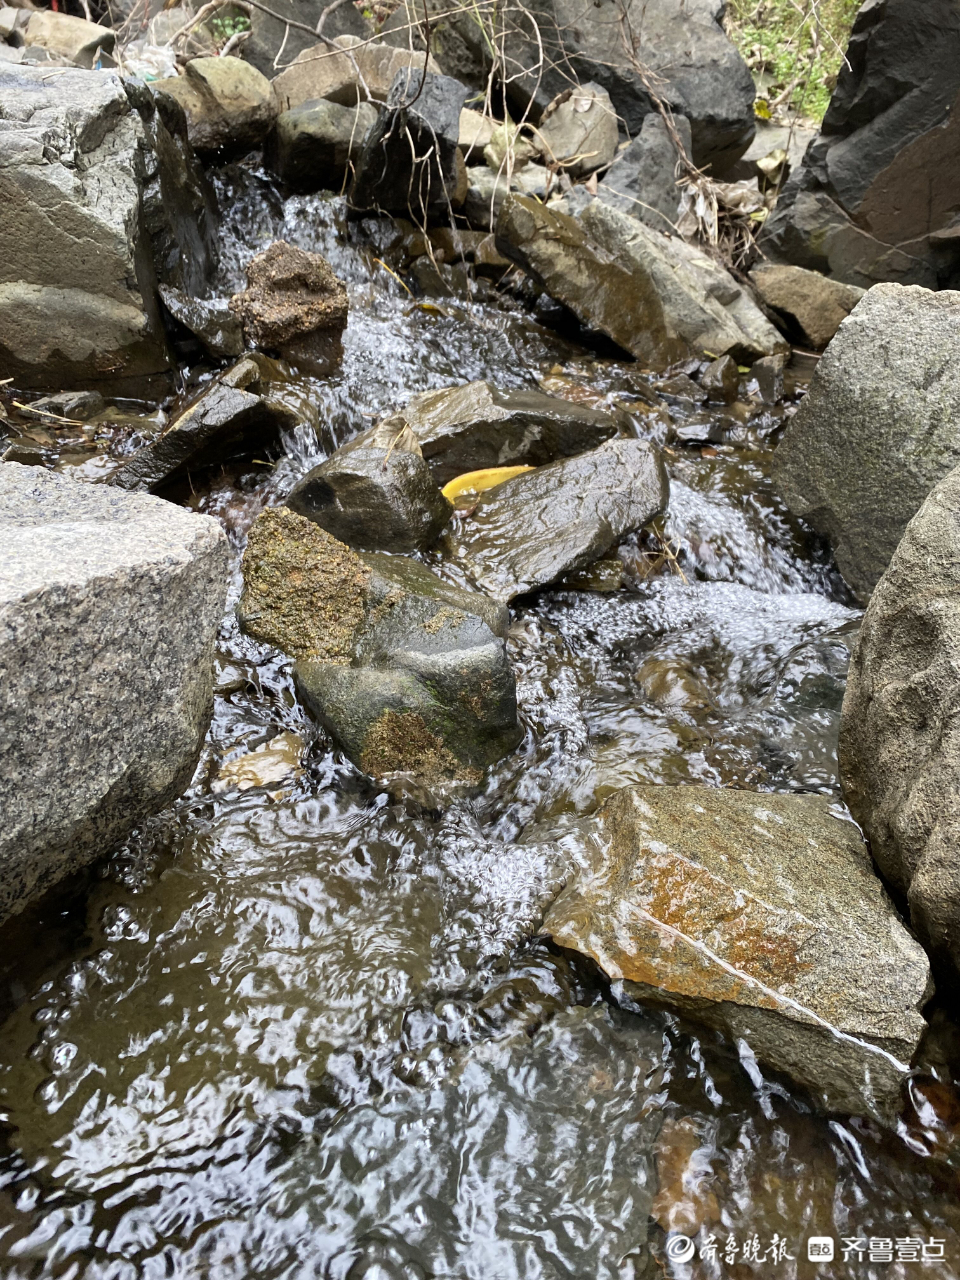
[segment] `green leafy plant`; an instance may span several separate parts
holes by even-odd
[[[210,19],[209,28],[212,34],[218,43],[224,43],[237,34],[249,31],[251,26],[249,16],[242,14],[229,15],[219,14]]]

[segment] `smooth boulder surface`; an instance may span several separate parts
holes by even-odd
[[[0,71],[0,367],[0,377],[13,377],[20,387],[111,385],[116,394],[146,392],[164,386],[171,366],[156,296],[156,280],[194,292],[200,291],[213,262],[214,214],[201,178],[174,118],[158,111],[150,91],[109,72],[60,69],[53,75],[34,68],[1,66]]]
[[[317,43],[321,34],[328,39],[348,38],[356,41],[370,36],[368,23],[353,3],[331,7],[330,0],[272,0],[266,7],[252,7],[250,13],[250,34],[243,46],[243,57],[267,77],[278,79],[284,68],[311,50],[325,50],[326,46]]]
[[[26,45],[37,46],[74,63],[78,67],[89,69],[95,66],[101,53],[112,54],[116,41],[115,32],[109,27],[64,13],[52,11],[31,12],[22,33]]]
[[[799,171],[792,175],[760,237],[761,248],[773,259],[824,272],[841,281],[866,288],[883,281],[946,288],[960,288],[960,10],[954,0],[889,0],[864,4],[855,21],[845,62],[819,135],[809,148]]]
[[[566,91],[541,118],[537,138],[546,162],[551,165],[559,165],[573,178],[587,177],[596,170],[606,168],[614,159],[618,142],[618,121],[608,93],[597,84],[589,83]]]
[[[670,488],[658,449],[646,441],[614,438],[594,450],[521,474],[483,493],[473,513],[444,536],[445,551],[462,567],[476,585],[495,600],[506,602],[519,595],[549,585],[564,575],[593,563],[625,535],[637,530],[666,509]]]
[[[478,783],[484,768],[498,760],[519,743],[515,682],[505,651],[506,611],[484,596],[449,586],[416,561],[377,553],[357,554],[315,524],[285,508],[273,508],[261,514],[251,531],[243,563],[244,589],[237,615],[245,631],[297,658],[293,674],[304,700],[355,763],[374,777],[406,773],[428,786],[448,782]]]
[[[864,290],[826,277],[816,272],[793,266],[761,262],[750,271],[750,279],[762,301],[781,319],[784,332],[789,338],[816,348],[824,348],[833,338],[842,322],[864,295]]]
[[[152,86],[155,92],[168,94],[178,102],[186,114],[189,140],[196,151],[209,158],[228,159],[244,155],[260,146],[277,118],[277,106],[271,83],[262,73],[239,57],[197,57],[186,64],[183,75],[158,81]]]
[[[440,487],[466,472],[496,467],[524,464],[539,466],[592,449],[618,433],[621,420],[614,415],[532,390],[506,391],[486,382],[476,382],[424,393],[412,398],[403,409],[385,419],[385,425],[410,428]]]
[[[955,979],[960,972],[960,625],[960,471],[954,470],[934,488],[910,523],[870,601],[853,651],[843,706],[840,739],[840,768],[844,797],[869,840],[873,856],[884,877],[909,903],[911,923],[937,963]]]
[[[214,642],[225,602],[228,576],[227,541],[217,522],[149,496],[125,494],[11,462],[0,466],[0,756],[4,780],[3,823],[0,829],[0,920],[21,909],[30,898],[113,849],[140,822],[172,801],[190,781],[212,712]]]
[[[633,217],[594,198],[574,217],[513,193],[504,200],[496,227],[496,249],[523,269],[552,297],[566,306],[586,325],[601,330],[650,368],[657,370],[706,352],[716,356],[729,354],[742,363],[786,349],[786,343],[730,274],[698,248],[680,239],[653,231]]]
[[[663,1005],[745,1041],[759,1060],[810,1088],[830,1110],[870,1115],[892,1125],[901,1106],[901,1089],[926,1024],[919,1011],[932,990],[925,952],[904,927],[872,867],[868,851],[854,825],[833,814],[828,797],[770,794],[692,786],[637,786],[616,793],[602,808],[583,847],[584,870],[551,906],[542,927],[557,945],[589,955],[629,999]]]
[[[304,50],[295,61],[275,78],[274,87],[280,110],[287,111],[307,102],[323,99],[347,106],[355,106],[364,102],[385,104],[400,73],[412,70],[417,87],[424,72],[440,75],[440,68],[432,59],[381,43],[345,35],[335,39],[330,46],[319,44]]]
[[[402,553],[426,548],[435,541],[452,516],[454,509],[443,495],[413,435],[402,425],[397,429],[386,423],[361,434],[303,477],[287,497],[286,506],[324,528],[337,539],[356,549]]]
[[[407,69],[398,73],[384,107],[365,141],[349,197],[350,208],[356,212],[384,211],[409,216],[420,226],[433,216],[449,214],[464,169],[458,146],[460,114],[467,95],[467,87],[448,77]]]
[[[228,298],[204,299],[190,297],[180,290],[161,285],[159,289],[159,296],[173,319],[194,335],[215,358],[235,358],[242,353],[244,345],[242,324],[230,309]]]
[[[341,336],[348,319],[348,298],[345,286],[322,256],[293,246],[284,241],[276,241],[247,265],[248,288],[230,299],[230,309],[241,321],[247,341],[269,352],[275,352],[292,363],[322,377],[334,368],[342,356]]]
[[[280,179],[294,191],[340,190],[346,177],[352,172],[360,155],[366,135],[377,119],[376,108],[369,102],[350,107],[323,100],[313,100],[280,114],[266,153],[267,162]]]
[[[775,451],[771,479],[791,509],[832,542],[839,570],[860,599],[866,601],[891,558],[909,522],[935,484],[960,462],[960,379],[957,375],[957,353],[960,348],[960,293],[886,284],[871,288],[842,325],[819,362],[809,390]]]
[[[241,457],[248,457],[276,446],[282,433],[297,425],[297,414],[273,393],[271,383],[279,380],[270,360],[249,355],[208,384],[191,405],[177,417],[154,439],[145,444],[110,477],[109,483],[122,489],[158,492],[175,483]]]

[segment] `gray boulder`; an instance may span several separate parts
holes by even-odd
[[[159,289],[160,298],[174,320],[192,333],[215,358],[234,358],[242,353],[244,344],[242,324],[229,308],[229,298],[203,299],[190,297],[181,290],[162,285]]]
[[[380,42],[343,35],[328,44],[319,44],[305,50],[273,82],[280,111],[286,111],[310,101],[324,99],[346,106],[355,106],[363,102],[386,103],[398,75],[412,70],[417,87],[424,70],[438,76],[441,72],[434,59],[407,52]]]
[[[750,271],[750,279],[763,303],[780,319],[785,334],[793,340],[819,349],[825,347],[833,338],[842,322],[864,295],[864,290],[796,266],[760,263]]]
[[[467,169],[467,190],[462,212],[473,227],[488,231],[495,228],[504,200],[510,192],[531,196],[543,202],[550,192],[556,193],[559,188],[558,180],[541,164],[526,164],[523,168],[515,170],[508,178],[506,172],[498,173],[485,166],[475,165]]]
[[[486,597],[452,587],[414,560],[376,553],[356,554],[314,523],[283,507],[266,510],[252,527],[243,563],[244,589],[237,615],[245,631],[297,658],[293,673],[303,699],[360,769],[378,778],[402,772],[431,787],[447,782],[479,783],[483,770],[516,746],[522,736],[517,722],[516,691],[503,640],[507,612]]]
[[[269,5],[250,9],[250,34],[243,47],[243,57],[266,76],[271,79],[305,52],[325,49],[318,42],[321,34],[329,40],[345,36],[355,39],[369,38],[370,27],[355,5],[347,3],[331,7],[330,0],[271,0]]]
[[[109,483],[122,489],[161,492],[175,484],[239,458],[251,456],[276,446],[283,432],[297,425],[297,414],[274,393],[273,383],[283,381],[273,363],[261,356],[248,356],[210,382],[196,399],[154,439],[145,444],[109,477]]]
[[[167,94],[177,101],[185,113],[190,143],[196,151],[209,159],[227,160],[244,155],[260,146],[272,128],[278,113],[272,83],[253,66],[238,57],[197,57],[186,63],[183,75],[159,80],[151,86],[154,92]]]
[[[791,509],[832,542],[840,571],[861,600],[867,599],[890,560],[908,524],[934,485],[960,462],[960,383],[955,370],[960,331],[960,294],[887,284],[872,288],[843,323],[818,364],[808,392],[773,456],[772,480]]]
[[[639,786],[617,792],[603,807],[582,846],[583,871],[552,905],[542,927],[557,945],[587,954],[628,999],[666,1006],[744,1042],[759,1060],[810,1088],[829,1110],[866,1114],[892,1126],[901,1107],[901,1088],[926,1025],[919,1011],[932,992],[927,956],[901,923],[872,866],[869,853],[854,825],[835,815],[828,797],[766,794],[691,786]]]
[[[228,544],[217,522],[156,499],[85,484],[39,469],[6,462],[0,468],[0,753],[4,779],[3,824],[0,833],[0,920],[61,879],[105,854],[145,818],[171,802],[190,781],[212,712],[214,642],[224,607],[228,576]]]
[[[614,159],[619,138],[618,120],[608,93],[597,84],[589,83],[579,87],[571,87],[555,100],[541,118],[537,139],[547,165],[560,165],[573,179],[586,177],[597,170],[606,168]]]
[[[408,215],[420,226],[433,216],[449,213],[465,168],[458,147],[460,114],[467,95],[466,87],[451,78],[408,69],[398,73],[385,106],[366,139],[349,196],[349,205],[354,212],[383,211]]]
[[[174,117],[158,113],[149,91],[112,73],[64,69],[53,76],[33,68],[0,66],[0,373],[23,387],[108,385],[114,394],[165,389],[170,362],[156,297],[156,280],[198,292],[212,263],[213,208],[189,154]]]
[[[669,492],[668,481],[658,449],[646,441],[613,439],[593,450],[517,476],[483,493],[473,513],[445,536],[444,547],[479,588],[498,601],[506,602],[518,595],[544,587],[602,557],[615,543],[666,510]]]
[[[312,100],[282,113],[277,121],[276,128],[266,152],[267,163],[280,179],[294,191],[307,192],[323,189],[339,191],[356,166],[367,133],[377,120],[377,109],[369,102],[350,107],[323,100]]]
[[[50,11],[31,12],[21,31],[24,42],[28,45],[41,48],[79,67],[89,69],[95,66],[101,53],[112,54],[117,37],[112,29],[65,13]]]
[[[730,354],[741,364],[786,349],[787,344],[729,273],[699,249],[679,238],[658,233],[634,218],[593,198],[575,219],[563,211],[545,207],[531,199],[511,194],[504,200],[496,229],[496,249],[522,268],[551,296],[568,307],[585,325],[601,330],[654,371],[708,351],[715,356]]]
[[[617,433],[626,419],[533,390],[505,391],[486,382],[476,382],[415,395],[402,410],[386,419],[382,427],[392,432],[406,426],[411,430],[438,484],[443,486],[456,477],[470,471],[523,464],[539,466],[592,449]]]
[[[847,55],[819,137],[810,145],[800,169],[789,179],[759,241],[770,258],[827,273],[841,281],[867,288],[879,281],[952,288],[960,286],[960,11],[954,0],[891,0],[863,4],[854,24]]]
[[[652,113],[644,118],[641,132],[616,157],[597,189],[597,199],[640,220],[658,231],[674,231],[679,221],[680,191],[677,185],[678,150],[660,113]],[[678,135],[689,156],[692,145],[690,123],[685,117],[676,116],[674,122]]]
[[[325,529],[340,541],[356,549],[402,553],[426,548],[435,541],[452,516],[453,507],[442,494],[413,434],[402,425],[392,427],[387,423],[362,433],[301,479],[285,500],[288,507]]]
[[[873,856],[885,878],[909,904],[911,923],[937,963],[955,979],[960,970],[960,623],[960,471],[953,470],[932,491],[909,524],[869,603],[852,655],[841,722],[840,767],[844,797],[869,840]]]

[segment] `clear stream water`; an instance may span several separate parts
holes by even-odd
[[[399,1280],[625,1280],[642,1277],[953,1277],[960,1273],[955,1025],[940,1011],[898,1132],[816,1112],[808,1098],[717,1037],[655,1010],[621,1009],[593,973],[535,939],[537,920],[568,872],[563,845],[546,842],[622,785],[644,781],[837,794],[835,746],[848,647],[858,621],[828,560],[787,517],[768,485],[769,438],[791,407],[709,412],[678,400],[651,414],[637,367],[577,345],[516,299],[445,297],[424,308],[378,263],[392,252],[387,223],[345,227],[339,202],[315,196],[282,201],[262,177],[236,169],[223,175],[224,293],[239,285],[245,260],[278,236],[324,253],[350,286],[351,316],[340,374],[293,388],[305,417],[276,465],[236,469],[190,499],[224,523],[239,557],[251,520],[328,451],[419,390],[486,377],[506,387],[537,386],[633,409],[638,432],[666,442],[673,489],[666,533],[676,564],[646,535],[622,546],[628,586],[615,594],[555,590],[517,604],[510,632],[526,739],[475,795],[440,810],[416,795],[389,796],[345,761],[297,704],[285,658],[241,635],[228,612],[221,631],[215,716],[191,790],[82,881],[9,926],[0,938],[6,1020],[0,1040],[0,1266],[5,1277]],[[238,760],[266,744],[289,763],[246,790],[234,785]],[[717,1254],[671,1263],[663,1250],[670,1229],[717,1241]],[[806,1239],[834,1236],[836,1262],[808,1263]],[[108,456],[90,448],[62,458],[94,475]],[[843,1262],[842,1239],[863,1238],[864,1252]],[[912,1261],[904,1239],[922,1240],[929,1259]],[[712,447],[679,442],[701,426]]]

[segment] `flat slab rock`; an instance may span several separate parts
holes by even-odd
[[[299,659],[293,671],[302,699],[359,767],[376,778],[405,773],[424,785],[480,782],[483,770],[515,747],[522,736],[517,720],[516,685],[505,650],[506,611],[486,597],[447,584],[420,563],[401,556],[353,552],[319,526],[283,507],[264,511],[252,528],[243,562],[244,590],[237,613],[243,629]]]
[[[142,820],[174,799],[191,778],[212,711],[214,642],[225,604],[228,574],[227,541],[217,522],[147,495],[124,493],[10,462],[0,465],[0,767],[4,778],[3,821],[0,831],[0,921],[21,909],[29,899],[110,850]]]
[[[871,1115],[889,1125],[899,1112],[901,1086],[926,1024],[919,1011],[932,990],[926,954],[901,923],[854,825],[835,817],[827,797],[774,795],[699,787],[640,786],[617,792],[603,807],[583,843],[584,872],[551,906],[542,928],[558,945],[589,955],[628,997],[667,1006],[747,1043],[756,1058],[811,1089],[829,1109]]]
[[[616,438],[591,451],[521,474],[485,492],[471,515],[451,528],[441,542],[447,554],[457,560],[477,586],[496,600],[506,602],[519,595],[548,585],[566,574],[594,562],[629,532],[636,531],[667,508],[669,484],[658,449],[646,441]]]
[[[401,428],[405,423],[413,433],[440,486],[469,471],[521,464],[539,466],[592,449],[618,433],[623,418],[533,390],[503,390],[487,382],[479,381],[416,395],[405,407],[385,421]]]

